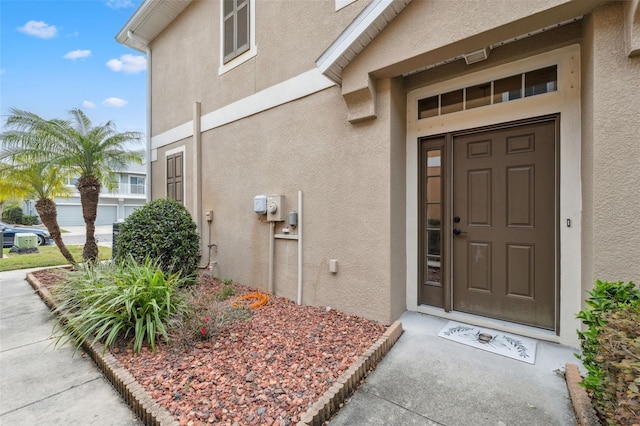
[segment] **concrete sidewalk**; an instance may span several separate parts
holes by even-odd
[[[533,365],[441,338],[437,336],[448,320],[406,311],[401,318],[404,333],[365,381],[330,423],[331,426],[374,425],[386,426],[395,425],[498,426],[514,425],[533,426],[574,426],[576,422],[565,380],[557,372],[568,362],[580,364],[574,355],[575,349],[545,342],[538,341],[536,361]]]
[[[28,270],[0,272],[0,424],[13,426],[28,425],[103,425],[124,426],[141,424],[96,366],[91,359],[85,356],[82,350],[73,355],[74,349],[68,345],[55,349],[51,337],[53,323],[52,315],[47,307],[25,279]]]

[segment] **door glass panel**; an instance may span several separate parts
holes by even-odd
[[[418,100],[418,119],[420,119],[437,116],[439,112],[438,110],[439,102],[439,96],[434,96],[432,97],[426,98]]]
[[[427,273],[427,284],[438,286],[442,286],[440,256],[427,256],[427,263],[426,267]]]
[[[438,175],[433,177],[427,177],[427,191],[429,198],[429,203],[441,203],[441,179]]]
[[[525,73],[525,96],[533,96],[558,90],[557,89],[557,66],[554,66]]]
[[[441,157],[440,150],[432,150],[427,152],[427,176],[439,176],[441,172],[440,173],[441,165]]]
[[[432,229],[434,228],[439,229],[441,225],[441,203],[429,203],[427,207],[427,229]]]
[[[493,98],[494,104],[497,103],[506,102],[517,99],[522,98],[522,75],[518,74],[510,77],[494,81],[494,94]]]
[[[463,89],[459,89],[451,92],[446,93],[441,95],[441,114],[445,114],[464,110],[463,109]]]
[[[489,82],[475,86],[466,88],[466,109],[469,109],[489,105],[491,104],[491,83]]]
[[[425,269],[426,273],[426,283],[430,285],[441,286],[440,259],[442,247],[441,235],[442,207],[442,188],[441,165],[441,158],[442,152],[440,148],[427,151],[426,180],[426,240],[424,249],[426,261]]]

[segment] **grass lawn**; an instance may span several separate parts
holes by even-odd
[[[40,253],[22,254],[9,253],[9,248],[3,249],[3,253],[9,257],[0,260],[0,272],[5,271],[41,267],[65,265],[69,263],[61,254],[57,246],[52,245],[38,247]],[[71,253],[78,262],[82,262],[82,245],[66,245]],[[112,250],[110,247],[98,246],[99,252],[99,260],[105,260],[110,259],[112,255]]]

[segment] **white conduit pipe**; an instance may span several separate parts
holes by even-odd
[[[298,306],[302,304],[303,277],[302,272],[303,274],[302,245],[302,237],[303,225],[302,208],[303,204],[302,197],[302,191],[298,191],[298,224],[297,222],[298,230],[298,289],[297,300]]]
[[[268,290],[270,294],[274,295],[274,287],[273,283],[274,273],[274,262],[275,240],[275,222],[271,221],[270,224],[269,249],[269,257],[268,286]]]

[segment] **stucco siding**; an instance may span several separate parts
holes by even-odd
[[[159,134],[191,120],[192,103],[201,102],[203,115],[312,69],[315,61],[325,49],[368,2],[363,0],[354,3],[336,12],[332,1],[313,2],[313,8],[305,1],[284,0],[256,2],[256,36],[257,56],[219,76],[220,58],[220,1],[200,0],[194,2],[162,33],[152,42],[152,87],[162,89],[153,90],[152,103],[153,114],[152,134]]]
[[[640,119],[640,57],[626,57],[623,27],[623,5],[620,1],[595,9],[592,16],[592,40],[591,51],[593,72],[592,87],[590,94],[593,98],[592,116],[593,172],[592,217],[593,229],[593,279],[612,280],[640,280],[640,245],[638,239],[640,235],[640,138],[637,130]]]
[[[392,320],[389,307],[390,258],[389,247],[390,223],[389,120],[388,113],[380,120],[355,127],[346,122],[346,111],[338,88],[334,87],[308,97],[204,133],[202,138],[203,190],[203,210],[214,210],[213,239],[218,245],[215,255],[216,265],[213,272],[220,278],[231,278],[245,284],[266,289],[268,284],[269,223],[261,222],[253,210],[253,198],[257,195],[286,195],[286,212],[297,210],[298,191],[302,191],[304,200],[303,217],[303,303],[333,307],[388,323]],[[274,293],[296,300],[297,287],[297,254],[295,241],[276,239],[275,245]],[[338,260],[338,272],[334,274],[329,271],[329,259]],[[275,233],[280,233],[283,224],[278,222]],[[390,111],[388,104],[381,109]]]

